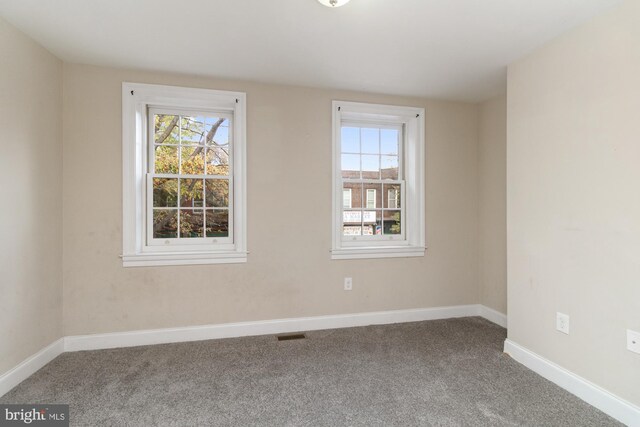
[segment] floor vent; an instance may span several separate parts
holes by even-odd
[[[295,340],[304,339],[307,337],[303,334],[290,334],[288,335],[283,335],[277,336],[278,341],[282,341]]]

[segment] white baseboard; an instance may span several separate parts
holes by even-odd
[[[480,316],[502,327],[507,328],[507,315],[488,307],[483,305],[479,305],[480,312],[479,313]]]
[[[479,305],[463,305],[457,306],[375,312],[351,314],[308,317],[233,323],[173,328],[133,331],[127,332],[71,336],[65,337],[65,351],[91,350],[192,341],[296,332],[372,325],[379,324],[389,324],[460,317],[476,316],[480,315]]]
[[[517,361],[543,377],[551,381],[617,420],[629,426],[636,427],[640,426],[640,408],[616,396],[604,389],[527,349],[508,339],[504,343],[504,351]]]
[[[5,394],[51,361],[60,354],[64,352],[64,340],[61,338],[28,358],[10,370],[0,376],[0,396]]]
[[[0,397],[64,351],[94,350],[214,339],[273,334],[384,324],[389,324],[474,316],[481,316],[502,326],[506,325],[506,317],[500,313],[479,304],[387,311],[351,314],[282,319],[184,327],[72,336],[62,338],[20,364],[0,377]]]

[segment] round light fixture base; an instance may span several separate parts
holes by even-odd
[[[318,0],[318,2],[328,7],[329,7],[333,8],[342,6],[349,2],[351,0]]]

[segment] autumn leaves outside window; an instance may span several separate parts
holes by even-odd
[[[212,238],[228,238],[232,229],[232,186],[232,136],[231,116],[223,114],[210,114],[156,110],[150,109],[149,113],[150,127],[149,161],[150,199],[152,218],[152,239],[178,239],[182,241]]]

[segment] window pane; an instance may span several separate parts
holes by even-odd
[[[175,115],[155,115],[154,124],[154,142],[158,144],[179,144],[179,116]]]
[[[362,155],[362,179],[380,179],[380,156],[376,155]]]
[[[229,181],[221,179],[207,179],[205,182],[205,202],[207,207],[229,207]]]
[[[368,210],[363,212],[362,216],[363,220],[363,226],[362,231],[363,235],[373,236],[374,235],[382,235],[382,229],[381,227],[382,223],[382,210]]]
[[[155,150],[154,154],[155,158],[155,173],[178,174],[179,172],[179,163],[178,150],[177,146],[172,146],[163,145],[159,146],[155,146]]]
[[[206,151],[206,173],[210,175],[229,175],[229,145],[221,146],[208,147]]]
[[[343,236],[357,236],[362,235],[362,211],[358,210],[359,211],[343,211]]]
[[[206,237],[229,237],[229,210],[206,210]]]
[[[385,184],[384,187],[385,197],[383,197],[384,209],[399,209],[401,206],[401,186],[396,184]]]
[[[358,236],[362,235],[362,229],[361,225],[345,225],[347,224],[343,225],[343,236]]]
[[[347,127],[341,127],[341,151],[348,153],[360,153],[360,142],[359,140],[360,136],[360,132],[359,128]]]
[[[204,132],[204,117],[198,116],[181,116],[181,144],[204,144],[205,137]]]
[[[181,174],[197,174],[199,175],[204,173],[204,147],[181,147]]]
[[[167,210],[153,209],[153,238],[177,238],[177,210]]]
[[[401,210],[385,210],[384,215],[383,231],[385,235],[401,234]]]
[[[181,179],[180,184],[180,207],[203,207],[203,179]]]
[[[225,145],[229,143],[229,121],[228,119],[213,117],[207,117],[205,120],[205,129],[206,141],[207,145]]]
[[[362,153],[373,154],[377,154],[380,152],[379,129],[363,128],[362,127],[361,132]]]
[[[204,214],[204,210],[200,209],[192,210],[182,209],[180,212],[180,238],[194,238],[203,237]]]
[[[343,197],[345,192],[349,192],[351,197],[350,204],[349,208],[363,208],[363,203],[362,184],[358,183],[352,183],[348,182],[343,184]],[[347,205],[346,204],[343,199],[343,205]]]
[[[375,209],[383,207],[381,203],[382,185],[381,184],[366,183],[364,184],[365,194],[365,207],[368,209]]]
[[[395,129],[381,129],[381,150],[382,154],[391,154],[396,155],[398,154],[399,140],[399,131]]]
[[[389,179],[398,180],[398,156],[381,156],[381,167],[382,179]]]
[[[177,207],[178,193],[178,179],[158,178],[153,178],[153,207]]]
[[[349,179],[360,179],[360,155],[348,154],[342,154],[342,177]]]

